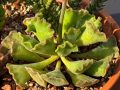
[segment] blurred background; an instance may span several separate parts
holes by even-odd
[[[111,13],[111,15],[118,23],[120,27],[120,0],[109,0],[104,4],[106,5],[105,8],[105,10],[106,8],[109,13],[110,15]],[[119,90],[120,90],[120,89],[119,88]]]

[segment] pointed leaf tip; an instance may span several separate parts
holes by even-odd
[[[41,77],[41,73],[42,74],[48,73],[46,71],[42,71],[34,69],[29,67],[25,67],[25,68],[34,81],[38,83],[40,86],[45,87],[47,86],[47,82]]]
[[[65,13],[63,24],[62,30],[63,30],[62,36],[63,38],[67,38],[68,41],[71,41],[79,46],[87,46],[91,44],[93,44],[99,42],[105,42],[107,40],[105,35],[104,33],[99,31],[99,30],[101,26],[102,25],[100,21],[101,21],[101,18],[99,17],[96,19],[94,15],[89,14],[89,12],[88,11],[83,9],[78,11],[78,10],[67,9]],[[71,29],[72,28],[76,29],[76,31],[74,31],[75,36],[74,34],[74,37],[72,34],[73,38],[69,37],[71,36],[71,32],[69,30]],[[76,32],[78,32],[78,34],[75,33]],[[76,38],[76,37],[77,37],[77,41]],[[73,30],[72,32],[73,34]],[[78,37],[76,36],[78,36],[80,37]]]
[[[73,44],[68,41],[63,41],[63,43],[59,45],[58,46],[56,50],[54,51],[60,56],[66,56],[73,52],[77,52],[78,51],[78,47],[77,46]]]
[[[44,56],[49,56],[57,54],[55,53],[56,45],[53,39],[48,39],[48,41],[47,39],[45,43],[40,43],[36,44],[34,48],[31,50],[34,52]]]
[[[77,38],[76,44],[79,46],[86,46],[96,43],[100,42],[104,42],[108,40],[107,39],[105,33],[99,31],[99,29],[97,29],[94,25],[93,23],[92,25],[92,23],[88,21],[89,22],[86,22],[85,26],[86,24],[86,28],[78,39]]]
[[[26,35],[21,34],[20,32],[12,31],[11,31],[8,36],[4,39],[3,39],[1,43],[2,45],[3,46],[8,49],[10,49],[11,52],[10,52],[13,57],[13,58],[15,61],[20,60],[21,60],[29,62],[37,62],[42,60],[45,59],[39,56],[39,55],[35,53],[30,51],[30,49],[34,47],[38,42],[38,41],[31,37]]]
[[[119,54],[118,55],[119,51],[115,37],[112,37],[110,38],[105,42],[101,44],[95,48],[89,51],[84,53],[76,54],[71,55],[71,57],[76,58],[76,57],[79,58],[90,58],[98,60],[102,59],[110,55],[114,55],[114,57],[117,57]]]
[[[40,17],[36,16],[28,19],[26,19],[22,22],[27,26],[27,30],[25,31],[29,32],[33,32],[41,43],[45,43],[47,39],[51,38],[52,36],[53,38],[54,31],[55,30],[51,29],[51,25],[44,20],[46,19],[41,19]]]
[[[85,87],[93,85],[99,82],[99,80],[93,78],[83,74],[74,74],[69,71],[68,72],[72,80],[73,84],[77,87]]]
[[[49,72],[45,74],[40,75],[42,76],[44,80],[53,85],[58,86],[68,85],[69,84],[65,77],[60,70],[56,70]]]
[[[61,57],[62,62],[64,63],[68,70],[75,74],[79,74],[82,73],[88,69],[94,62],[94,60],[92,59],[83,60],[71,61],[68,59],[64,57]]]
[[[31,79],[30,75],[29,74],[26,70],[25,67],[28,67],[33,68],[38,70],[42,70],[43,69],[47,66],[53,62],[60,57],[56,56],[51,56],[51,57],[43,61],[35,63],[27,64],[17,65],[8,63],[6,66],[8,68],[9,72],[12,76],[14,80],[17,84],[18,85],[25,87],[27,85],[25,83]]]
[[[95,62],[94,64],[89,67],[91,68],[88,68],[85,72],[87,75],[99,77],[104,77],[106,74],[110,65],[110,61],[111,61],[114,55],[112,53],[111,55],[104,58],[100,60]]]

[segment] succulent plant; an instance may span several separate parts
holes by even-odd
[[[51,56],[51,57],[43,61],[35,63],[28,64],[16,65],[8,63],[6,66],[8,69],[11,75],[12,75],[14,80],[15,80],[16,84],[22,86],[26,86],[26,84],[25,83],[31,79],[29,78],[31,78],[29,74],[26,70],[26,67],[28,67],[42,71],[40,70],[42,70],[50,64],[59,58],[58,56]]]
[[[61,65],[61,61],[58,61],[56,65],[55,70],[49,72],[41,75],[44,80],[53,85],[58,86],[68,85],[69,84],[62,72],[60,71]]]
[[[1,44],[10,51],[10,53],[13,58],[15,63],[20,60],[22,61],[29,62],[26,64],[21,64],[23,65],[15,64],[7,64],[7,69],[8,67],[9,72],[13,77],[13,78],[18,85],[25,86],[27,81],[31,78],[37,82],[40,86],[46,87],[47,83],[49,83],[53,85],[58,86],[68,85],[70,83],[69,82],[65,77],[62,70],[60,70],[60,67],[64,67],[65,72],[67,72],[70,76],[73,83],[76,87],[80,87],[89,86],[97,83],[99,81],[96,79],[91,77],[91,76],[102,77],[106,75],[107,70],[109,67],[109,63],[112,59],[113,58],[118,56],[118,54],[119,50],[117,46],[115,37],[111,37],[110,39],[107,39],[105,33],[100,30],[101,26],[102,26],[101,19],[101,18],[89,13],[87,10],[83,9],[79,10],[75,10],[71,8],[66,8],[67,0],[65,0],[62,5],[61,13],[57,13],[59,14],[60,18],[59,20],[54,20],[50,21],[43,15],[45,15],[50,12],[45,12],[43,7],[41,12],[33,17],[27,18],[23,21],[23,24],[27,26],[26,32],[30,32],[35,36],[33,37],[29,36],[31,35],[25,35],[19,32],[12,31],[2,42]],[[56,66],[55,70],[46,72],[45,70],[48,65],[57,60],[59,60],[56,65]],[[98,44],[96,43],[100,43],[98,46],[83,53],[80,48],[81,47],[89,47],[89,45]],[[50,0],[46,0],[45,4],[46,9],[50,8],[49,5],[53,4],[52,0],[48,1]],[[50,19],[54,17],[50,16],[49,15]],[[63,62],[62,66],[61,62]],[[76,0],[71,0],[74,1]]]
[[[41,75],[42,74],[48,73],[46,72],[48,71],[37,70],[29,67],[25,67],[25,68],[34,81],[36,81],[40,86],[45,87],[47,86],[47,82],[45,81]]]
[[[63,62],[68,70],[75,74],[77,74],[82,73],[92,65],[94,61],[92,59],[88,60],[90,59],[86,60],[80,60],[74,61],[76,60],[71,61],[65,58],[66,57],[61,57],[62,62]]]
[[[94,84],[98,83],[99,80],[93,78],[83,74],[75,74],[71,72],[69,70],[66,72],[68,72],[72,80],[73,84],[77,87],[83,87],[90,86]]]

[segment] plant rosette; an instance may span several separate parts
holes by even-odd
[[[48,83],[55,86],[67,86],[72,83],[75,87],[89,87],[96,84],[101,81],[97,78],[104,77],[105,77],[107,73],[110,66],[110,61],[111,63],[113,59],[117,59],[119,55],[119,50],[117,44],[116,37],[112,36],[109,38],[107,38],[106,34],[102,31],[101,27],[102,27],[101,17],[97,17],[93,14],[90,14],[89,10],[83,9],[77,10],[79,9],[73,9],[73,7],[77,4],[68,4],[70,3],[66,1],[68,0],[63,1],[62,6],[62,8],[59,4],[56,10],[55,8],[55,12],[59,12],[57,16],[53,19],[54,16],[49,16],[50,12],[46,12],[49,11],[53,2],[52,0],[44,2],[40,5],[44,6],[39,11],[34,17],[26,18],[23,22],[23,24],[27,26],[27,28],[25,32],[30,33],[35,37],[32,37],[29,35],[21,33],[22,32],[11,31],[8,36],[3,39],[1,43],[2,46],[8,49],[8,51],[12,57],[15,64],[9,63],[8,62],[6,66],[9,72],[12,76],[17,85],[21,86],[25,88],[27,86],[26,83],[31,79],[32,79],[42,87],[47,87],[47,83]],[[49,70],[49,66],[53,66],[53,62],[57,62],[54,71],[53,68]],[[27,62],[25,65],[25,63],[21,64],[17,63],[18,61]],[[71,79],[70,80],[66,77],[65,73],[67,73]],[[61,17],[59,18],[61,19],[56,19],[56,17]],[[73,0],[72,3],[76,2]],[[46,15],[48,14],[48,18]]]

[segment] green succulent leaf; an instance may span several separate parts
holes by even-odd
[[[46,40],[46,43],[40,43],[36,44],[34,48],[33,47],[32,51],[41,55],[46,56],[55,55],[56,54],[55,51],[56,47],[55,43],[53,39],[48,39],[50,40]]]
[[[60,70],[56,70],[49,72],[45,74],[43,74],[41,75],[44,80],[53,85],[58,86],[68,85],[69,84],[65,77]]]
[[[45,74],[47,72],[45,71],[40,71],[29,67],[25,67],[25,68],[34,81],[38,83],[40,86],[45,87],[47,86],[47,82],[41,77],[41,74]]]
[[[107,41],[105,33],[98,31],[100,30],[96,28],[92,23],[88,22],[84,23],[86,24],[86,28],[80,37],[76,40],[76,44],[79,46],[85,46],[99,42],[103,42]]]
[[[0,5],[0,32],[1,30],[2,29],[5,22],[5,12],[1,4]]]
[[[33,32],[41,43],[45,43],[47,39],[51,38],[52,36],[53,38],[54,31],[55,30],[51,29],[51,25],[44,20],[46,19],[41,19],[40,17],[36,16],[35,17],[27,18],[22,22],[27,26],[27,30],[25,31],[29,32]]]
[[[3,45],[1,46],[7,47],[5,48],[10,49],[11,53],[11,55],[12,55],[14,60],[16,61],[17,60],[21,60],[29,62],[37,62],[42,60],[45,59],[41,57],[37,54],[30,51],[30,49],[34,47],[34,44],[35,46],[38,42],[38,41],[26,35],[24,35],[19,32],[11,31],[9,35],[3,40],[1,44]]]
[[[26,64],[18,65],[8,63],[6,66],[8,68],[9,72],[13,77],[14,81],[18,84],[17,85],[23,86],[23,87],[27,85],[25,83],[31,79],[29,78],[31,78],[29,74],[26,70],[25,67],[28,67],[33,68],[38,70],[42,70],[43,69],[50,64],[59,58],[58,56],[51,56],[51,57],[43,61],[35,63],[30,64]]]
[[[35,46],[38,42],[38,41],[31,37],[26,35],[21,34],[20,32],[12,31],[11,31],[8,36],[4,39],[3,40],[1,43],[2,45],[8,49],[12,49],[11,48],[13,44],[13,43],[17,43],[23,45],[25,48],[30,49],[34,47],[34,44]]]
[[[73,74],[72,72],[68,71],[69,74],[72,80],[73,84],[77,87],[84,87],[93,85],[99,82],[99,80],[93,78],[85,75],[83,74]]]
[[[72,43],[75,43],[79,36],[80,36],[81,32],[81,31],[74,28],[70,28],[67,32],[64,33],[64,38],[63,39]]]
[[[30,77],[26,70],[25,71],[25,66],[21,65],[18,65],[10,64],[9,63],[5,66],[8,68],[9,72],[12,76],[17,85],[24,86],[22,87],[26,86],[25,84],[29,79],[30,81]]]
[[[77,52],[78,51],[78,47],[77,46],[73,44],[68,41],[63,41],[63,43],[59,45],[58,46],[56,50],[54,51],[60,56],[66,56],[73,52]]]
[[[96,19],[94,15],[89,14],[89,12],[85,10],[82,10],[84,9],[78,11],[78,10],[67,9],[65,13],[63,24],[62,30],[63,34],[62,32],[62,37],[68,39],[68,41],[72,41],[73,42],[79,46],[85,46],[99,42],[103,42],[106,41],[106,37],[104,33],[99,31],[99,29],[101,26],[101,21],[100,23],[101,18],[99,17]],[[71,32],[73,37],[74,34],[76,34],[76,37],[75,35],[73,39],[72,36],[70,39]],[[74,28],[74,30],[71,30],[71,28]]]
[[[57,61],[57,63],[55,68],[56,69],[45,74],[43,74],[41,75],[44,80],[53,85],[58,86],[68,85],[69,84],[62,72],[60,71],[61,65],[61,61]]]
[[[108,39],[108,41],[103,43],[97,47],[89,51],[84,53],[76,54],[71,55],[71,57],[84,58],[90,58],[98,60],[106,57],[112,54],[115,56],[118,56],[119,52],[119,49],[118,49],[115,37],[112,37]]]
[[[12,46],[11,50],[11,54],[13,57],[14,61],[20,60],[30,62],[38,62],[43,60],[45,59],[39,56],[39,55],[28,50],[23,46],[19,44],[14,43]]]
[[[110,65],[111,64],[109,64],[113,57],[113,53],[112,55],[106,57],[98,61],[96,61],[93,65],[92,64],[90,68],[85,71],[86,74],[92,76],[100,77],[100,76],[104,77],[105,76]]]
[[[82,73],[90,67],[93,63],[94,62],[93,59],[92,59],[83,60],[71,61],[64,57],[61,57],[62,62],[63,62],[68,70],[75,74],[79,74]]]
[[[94,15],[88,14],[90,13],[86,10],[82,9],[78,11],[79,10],[66,9],[63,23],[63,28],[62,26],[63,32],[62,34],[64,37],[64,33],[68,31],[71,27],[78,29],[80,29],[82,32],[84,30],[86,26],[85,27],[86,20],[88,23],[88,21],[93,23],[96,28],[99,29],[101,26],[102,25],[100,21],[101,20],[100,17],[96,19]]]

